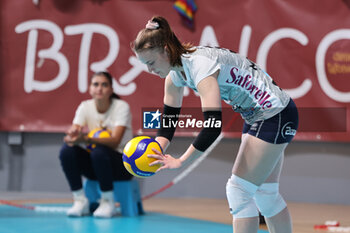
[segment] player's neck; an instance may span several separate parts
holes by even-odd
[[[103,113],[107,112],[111,104],[111,100],[109,99],[108,101],[104,100],[95,100],[96,108],[99,113]]]

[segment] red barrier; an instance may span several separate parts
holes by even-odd
[[[179,14],[174,10],[172,1],[132,1],[112,0],[39,1],[39,5],[35,5],[32,1],[19,0],[15,1],[0,1],[1,19],[1,37],[0,122],[0,131],[64,132],[71,123],[76,108],[83,99],[89,98],[87,90],[89,77],[95,71],[108,69],[115,78],[114,88],[131,106],[135,134],[142,128],[142,107],[162,107],[163,80],[147,72],[144,66],[138,62],[130,48],[130,43],[151,16],[161,14],[167,18],[180,39],[195,44],[225,47],[237,51],[255,61],[271,75],[281,88],[285,89],[294,99],[298,106],[306,109],[313,107],[325,109],[321,124],[332,125],[334,121],[343,126],[337,131],[314,130],[305,132],[301,131],[296,135],[299,140],[350,141],[350,49],[350,10],[345,1],[325,1],[313,0],[301,2],[271,0],[266,2],[257,0],[241,1],[220,0],[216,1],[195,0],[198,8],[194,16],[194,27],[192,31],[183,25]],[[198,96],[186,89],[184,107],[199,106]],[[345,122],[338,122],[336,114],[326,111],[333,108],[345,109]],[[318,114],[312,113],[308,117],[319,118]],[[227,136],[235,137],[239,134],[233,132]]]

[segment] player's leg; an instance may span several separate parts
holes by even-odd
[[[283,155],[284,150],[288,144],[287,143],[279,144],[274,144],[266,142],[254,136],[247,134],[242,134],[242,140],[233,168],[232,173],[259,186],[267,180],[274,170],[275,166],[279,163],[280,159]]]
[[[72,207],[67,211],[67,216],[80,216],[89,214],[89,204],[82,187],[82,176],[87,166],[90,166],[90,171],[92,171],[90,158],[88,152],[82,148],[78,146],[69,146],[64,144],[60,152],[59,158],[61,163],[62,168],[67,180],[73,195],[74,202]]]
[[[277,232],[291,232],[291,222],[286,205],[279,193],[278,186],[278,180],[282,163],[283,152],[288,144],[294,136],[298,127],[298,112],[292,99],[281,112],[270,118],[265,120],[256,122],[252,125],[244,124],[243,130],[242,141],[236,160],[233,167],[233,175],[240,178],[234,180],[244,180],[235,185],[228,185],[228,198],[230,205],[236,211],[232,211],[233,215],[235,233],[240,232],[257,232],[252,230],[257,225],[258,219],[252,211],[250,216],[241,215],[243,209],[253,205],[247,205],[251,202],[250,198],[258,193],[258,197],[255,203],[269,219],[269,227]],[[268,181],[272,181],[275,176],[274,182],[267,184],[262,184]],[[236,197],[240,195],[245,195],[244,199]],[[276,223],[275,218],[282,223],[280,224]],[[232,180],[227,183],[232,183]]]
[[[112,149],[106,146],[101,145],[97,145],[94,149],[90,154],[91,159],[93,168],[100,186],[101,192],[101,198],[100,203],[98,207],[93,214],[95,217],[108,218],[112,217],[115,213],[115,203],[113,189],[113,169],[112,156],[118,156],[114,154],[117,153]]]
[[[242,137],[242,141],[233,169],[233,175],[229,180],[226,188],[227,192],[227,196],[233,216],[233,227],[235,233],[244,232],[257,232],[258,222],[258,212],[254,202],[253,198],[260,185],[269,177],[280,158],[287,144],[272,144],[245,133]]]
[[[281,159],[276,165],[273,171],[267,179],[258,189],[254,197],[257,206],[259,210],[265,218],[265,221],[271,233],[282,232],[292,232],[291,216],[290,216],[288,208],[285,202],[279,192],[279,179],[283,164],[284,156],[282,155]],[[271,205],[273,202],[273,206]]]

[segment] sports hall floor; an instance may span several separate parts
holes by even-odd
[[[146,214],[140,217],[123,217],[118,215],[111,219],[96,219],[92,217],[74,218],[68,218],[62,213],[38,212],[31,210],[0,204],[0,233],[42,233],[46,232],[55,233],[78,233],[82,232],[87,233],[101,232],[144,233],[171,233],[175,232],[196,233],[232,233],[231,221],[231,217],[227,209],[227,205],[226,200],[218,199],[167,199],[156,197],[143,201],[143,204]],[[336,220],[340,222],[341,226],[350,227],[350,206],[301,203],[288,203],[292,215],[294,232],[297,233],[309,233],[313,232],[326,233],[330,231],[324,230],[315,230],[314,225],[322,224],[326,221],[331,220]],[[9,201],[19,204],[67,208],[70,204],[71,200],[69,196],[49,193],[30,193],[0,192],[0,199]],[[259,233],[267,233],[266,225],[260,225],[260,229]]]

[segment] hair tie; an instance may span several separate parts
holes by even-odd
[[[159,28],[159,24],[156,22],[149,20],[146,25],[146,29],[152,29],[150,30],[158,29]]]

